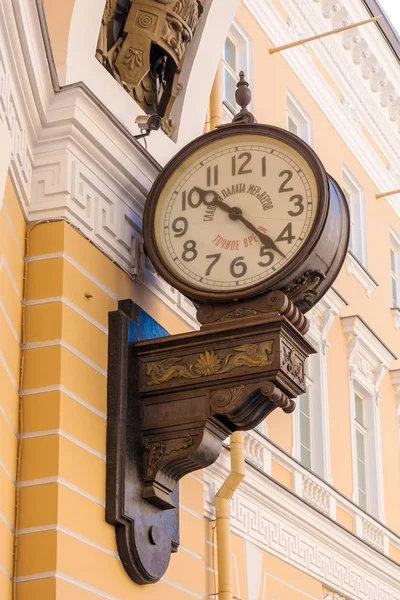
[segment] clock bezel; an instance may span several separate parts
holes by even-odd
[[[329,208],[329,195],[328,176],[321,161],[314,151],[302,140],[290,132],[275,126],[255,123],[256,124],[239,124],[227,125],[196,138],[177,153],[167,164],[157,177],[150,191],[146,202],[143,219],[143,231],[145,251],[157,272],[172,286],[189,298],[201,302],[223,302],[241,300],[254,297],[273,289],[279,288],[279,282],[287,279],[291,273],[295,274],[316,246],[323,232]],[[239,135],[245,138],[249,135],[259,135],[275,139],[291,147],[302,156],[309,166],[315,178],[317,189],[318,204],[314,223],[305,241],[293,258],[277,272],[262,281],[239,290],[206,291],[195,286],[180,278],[169,269],[158,248],[155,232],[155,215],[158,201],[161,193],[171,176],[190,155],[216,141]]]

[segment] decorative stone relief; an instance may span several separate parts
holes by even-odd
[[[329,516],[329,495],[327,491],[310,478],[303,476],[303,499],[310,504],[325,514]]]
[[[342,318],[343,329],[347,339],[348,366],[349,370],[350,378],[355,378],[368,390],[373,394],[377,403],[379,403],[381,397],[379,391],[382,380],[390,364],[396,357],[374,334],[363,322],[358,316]]]
[[[395,110],[389,110],[389,116],[392,121],[399,121],[400,115],[400,107],[395,104],[400,100],[400,96],[384,69],[382,68],[377,59],[370,49],[368,44],[358,28],[342,34],[342,39],[343,47],[352,54],[353,63],[360,66],[364,79],[370,80],[371,90],[375,93],[379,93],[382,107],[392,108]],[[323,15],[326,19],[331,19],[334,28],[350,24],[352,20],[343,0],[314,0],[316,2],[320,1]]]
[[[169,137],[173,134],[175,125],[169,117],[175,99],[181,88],[179,78],[187,48],[193,38],[203,9],[202,0],[107,0],[101,26],[96,53],[96,57],[142,108],[148,114],[162,117],[162,128]]]
[[[324,588],[323,591],[323,600],[347,600],[347,598],[333,591],[326,588]]]
[[[377,527],[371,522],[365,519],[363,521],[363,539],[382,553],[384,549],[384,536],[382,530]]]

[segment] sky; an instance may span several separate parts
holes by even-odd
[[[400,37],[400,0],[377,0],[385,12],[394,27],[397,31],[397,33]]]

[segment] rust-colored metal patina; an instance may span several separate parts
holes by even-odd
[[[135,100],[147,114],[162,116],[162,127],[167,135],[172,135],[174,128],[170,115],[173,104],[179,90],[179,79],[188,45],[192,39],[202,12],[202,0],[107,0],[102,22],[96,53],[98,59]]]

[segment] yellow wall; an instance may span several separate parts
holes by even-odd
[[[188,330],[182,319],[141,285],[134,284],[130,278],[68,224],[59,222],[41,224],[30,230],[25,323],[26,346],[23,364],[23,419],[21,453],[21,487],[19,495],[18,600],[90,600],[101,594],[125,600],[132,597],[179,600],[190,597],[200,598],[214,593],[217,580],[213,524],[204,519],[204,490],[201,472],[185,478],[181,485],[181,546],[163,580],[155,586],[138,587],[128,578],[118,557],[113,529],[104,520],[107,345],[108,312],[116,309],[118,300],[130,297],[172,334]],[[312,117],[314,128],[314,147],[330,173],[341,183],[344,162],[365,190],[369,272],[380,282],[370,299],[358,281],[343,270],[334,286],[349,302],[342,315],[360,314],[381,339],[395,351],[400,347],[400,331],[394,329],[391,313],[390,269],[388,248],[390,224],[400,233],[400,220],[385,200],[375,201],[376,186],[281,55],[270,56],[267,49],[273,45],[243,4],[236,17],[252,38],[254,111],[259,121],[286,127],[286,94],[288,87]],[[10,600],[13,563],[13,539],[18,420],[21,319],[21,299],[23,291],[25,224],[12,184],[8,180],[0,223],[0,599]],[[328,377],[331,468],[334,486],[350,499],[353,493],[347,349],[340,321],[337,317],[329,332]],[[399,535],[400,459],[394,390],[388,373],[381,383],[382,400],[380,406],[386,522]],[[321,583],[264,552],[259,600],[321,598]],[[43,0],[54,54],[60,76],[64,73],[73,0],[60,3]],[[272,441],[290,453],[293,445],[292,418],[277,410],[268,419],[268,433]],[[246,600],[245,540],[233,535],[232,544],[235,597]],[[292,473],[276,461],[272,461],[272,477],[291,490],[294,485]],[[312,60],[339,99],[341,92],[312,49]],[[353,517],[338,506],[336,513],[337,522],[353,531]],[[386,160],[363,123],[363,134],[382,159]],[[390,545],[390,557],[400,562],[399,548]],[[287,14],[278,0],[272,0],[283,17]]]
[[[23,283],[25,223],[11,182],[8,178],[6,186],[3,205],[0,214],[0,391],[0,557],[0,598],[7,600],[11,597],[11,581],[13,570],[13,554],[15,514],[15,488],[19,423],[19,398],[18,393],[20,364],[21,300],[23,289]]]
[[[59,222],[39,225],[30,232],[27,286],[26,332],[27,349],[25,353],[23,411],[24,420],[22,452],[18,578],[54,578],[44,574],[58,570],[67,581],[50,582],[27,581],[19,583],[21,597],[31,600],[53,598],[57,587],[57,599],[69,598],[86,599],[89,594],[84,588],[95,589],[123,600],[131,598],[136,586],[127,576],[118,558],[113,527],[105,523],[105,464],[107,329],[108,312],[116,309],[118,299],[130,297],[138,302],[171,332],[184,331],[185,325],[172,311],[156,302],[150,293],[136,286],[121,270],[69,225]],[[204,497],[203,484],[199,478],[188,477],[181,485],[181,525],[182,547],[178,555],[173,555],[166,579],[155,586],[140,588],[144,598],[184,598],[182,589],[187,588],[200,595],[205,593],[205,572],[203,531]],[[62,251],[63,258],[51,256]]]

